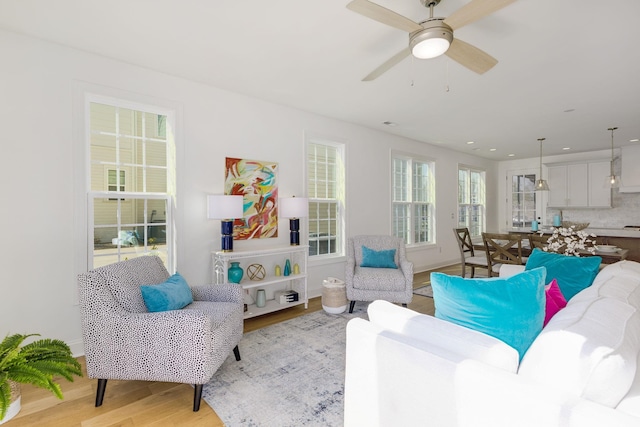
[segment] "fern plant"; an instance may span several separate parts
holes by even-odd
[[[11,402],[11,390],[10,381],[18,383],[30,384],[50,391],[61,400],[63,397],[60,386],[54,381],[54,377],[62,377],[73,382],[73,375],[82,376],[81,366],[78,361],[74,358],[68,345],[62,341],[54,339],[40,339],[25,345],[21,345],[27,338],[40,335],[36,334],[25,335],[15,334],[5,337],[0,344],[0,421],[4,418]]]

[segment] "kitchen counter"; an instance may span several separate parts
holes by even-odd
[[[619,237],[636,238],[640,238],[640,231],[630,229],[616,228],[593,228],[589,227],[584,230],[582,230],[590,234],[594,234],[597,236]],[[525,227],[517,228],[515,227],[507,229],[507,232],[530,233],[532,232],[530,228]],[[542,226],[539,231],[542,231],[546,233],[551,233],[553,228],[552,226]]]
[[[634,261],[640,262],[640,231],[630,229],[616,228],[587,228],[584,231],[590,234],[595,234],[597,244],[613,245],[623,249],[629,249],[626,259]],[[521,228],[513,228],[507,229],[507,232],[528,234],[532,232],[530,228],[523,227]],[[551,233],[553,227],[549,226],[544,226],[540,229],[545,233]]]

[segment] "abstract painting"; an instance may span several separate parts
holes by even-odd
[[[243,240],[255,238],[270,238],[278,236],[278,222],[277,207],[278,193],[277,180],[278,164],[273,162],[258,161],[226,157],[225,169],[225,195],[243,195],[244,213],[243,218],[237,218],[234,222],[234,239]]]

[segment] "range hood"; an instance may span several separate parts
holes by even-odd
[[[637,166],[640,165],[640,145],[633,145],[631,146],[625,146],[621,147],[621,164],[622,172],[621,170],[622,185],[619,189],[619,193],[636,193],[640,192],[640,168]]]

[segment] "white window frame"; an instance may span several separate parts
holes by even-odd
[[[390,184],[391,188],[391,214],[390,212],[392,234],[405,240],[405,244],[409,247],[427,246],[436,244],[436,203],[435,160],[429,158],[406,153],[391,151],[391,174]],[[415,200],[414,194],[415,164],[418,163],[428,165],[428,180],[425,186],[427,190],[425,200]],[[402,187],[396,182],[397,176],[395,165],[396,160],[407,162],[407,169],[405,179],[407,201],[396,198]],[[416,213],[419,208],[426,209],[428,218],[427,222],[428,226],[426,231],[429,239],[425,241],[416,241],[417,224],[419,220]],[[404,219],[402,226],[405,230],[404,236],[397,232],[401,227],[399,220],[396,216],[396,210],[403,206],[408,209],[408,215]]]
[[[313,262],[331,261],[337,258],[345,256],[345,224],[346,220],[345,197],[345,188],[346,184],[345,179],[345,143],[334,140],[336,139],[309,134],[305,134],[305,178],[307,197],[309,201],[310,219],[312,214],[312,210],[317,203],[332,203],[336,205],[336,217],[334,226],[335,230],[335,236],[328,236],[327,244],[329,245],[333,242],[335,251],[327,253],[314,253],[314,242],[318,242],[318,248],[323,239],[318,234],[318,228],[314,229],[309,219],[308,224],[309,259]],[[309,160],[312,145],[318,145],[327,147],[336,151],[336,158],[335,197],[319,197],[310,176],[313,172],[311,168],[316,167]],[[321,215],[318,219],[322,219]]]
[[[116,160],[115,164],[104,163],[106,175],[109,169],[124,170],[129,179],[125,183],[125,192],[118,191],[114,192],[108,191],[108,179],[104,191],[97,191],[91,190],[91,115],[90,104],[95,103],[117,106],[123,108],[166,116],[166,127],[174,131],[177,111],[154,105],[132,101],[125,98],[116,98],[93,93],[84,92],[84,122],[85,184],[85,192],[87,200],[86,218],[87,234],[86,259],[87,269],[94,268],[94,259],[101,257],[94,253],[94,234],[96,227],[94,220],[95,207],[97,202],[117,203],[118,211],[123,203],[129,203],[135,200],[165,200],[166,211],[164,223],[157,223],[150,225],[146,201],[144,205],[144,221],[124,224],[121,220],[121,215],[117,215],[116,224],[99,225],[98,228],[107,226],[116,227],[118,238],[121,230],[139,226],[144,232],[143,241],[141,247],[132,249],[120,244],[119,239],[115,247],[115,260],[123,260],[128,258],[157,252],[153,243],[149,241],[149,227],[156,227],[165,226],[166,240],[164,252],[159,254],[165,261],[168,271],[174,272],[177,264],[173,213],[175,205],[176,189],[175,179],[176,164],[175,133],[167,129],[167,153],[166,162],[167,184],[167,192],[133,192],[131,183],[132,171],[130,165]],[[159,168],[159,166],[148,165],[143,161],[143,168]],[[153,136],[148,140],[155,140]]]
[[[458,216],[457,221],[459,227],[467,227],[472,238],[481,238],[482,232],[486,231],[486,171],[475,167],[458,164]],[[482,179],[480,185],[478,198],[481,202],[477,203],[473,203],[471,177],[472,173],[480,174]],[[472,226],[471,222],[472,214],[475,207],[481,214],[481,218],[478,222],[478,231]],[[462,189],[460,183],[460,175],[461,171],[467,173],[468,177],[466,188]],[[466,221],[462,224],[460,212],[464,209],[466,212],[465,216]],[[465,192],[465,202],[461,202],[461,193]]]

